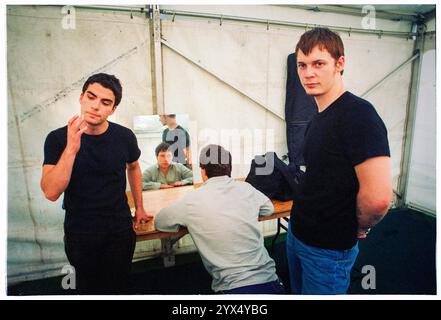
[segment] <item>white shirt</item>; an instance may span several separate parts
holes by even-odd
[[[271,215],[275,209],[269,198],[246,182],[237,181],[227,176],[209,178],[200,188],[186,194],[181,200],[160,211],[155,218],[155,226],[158,230],[170,232],[178,231],[181,226],[186,226],[195,244],[199,251],[203,262],[207,270],[213,278],[212,287],[214,291],[228,290],[245,286],[265,283],[277,280],[274,260],[269,256],[264,244],[258,220],[259,215]]]

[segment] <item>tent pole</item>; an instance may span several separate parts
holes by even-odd
[[[421,70],[422,58],[424,46],[424,41],[425,25],[423,24],[416,25],[418,35],[415,42],[414,52],[419,54],[418,59],[413,61],[411,81],[411,85],[409,89],[409,97],[407,106],[402,153],[400,168],[400,174],[398,180],[398,192],[400,196],[397,200],[397,207],[401,207],[405,206],[409,176],[410,163],[412,151],[413,138],[414,132],[418,94]]]
[[[153,36],[150,42],[151,56],[150,54],[151,62],[152,90],[152,94],[153,114],[158,114],[160,115],[165,114],[164,101],[163,79],[162,58],[161,35],[161,22],[159,9],[159,5],[152,5],[149,11],[151,12],[150,27],[151,32],[153,32]]]
[[[134,13],[149,13],[149,9],[144,6],[135,6],[137,5],[131,6],[116,6],[94,5],[73,5],[73,7],[77,9],[77,8],[90,10],[109,11],[121,12]],[[59,6],[61,5],[56,5]]]
[[[376,35],[381,38],[381,36],[390,36],[403,37],[409,39],[417,34],[414,32],[409,32],[393,31],[374,29],[351,28],[347,27],[311,24],[296,22],[272,20],[256,18],[234,16],[217,14],[195,12],[161,9],[161,14],[175,17],[176,16],[190,17],[197,18],[214,19],[219,20],[221,24],[224,21],[231,21],[262,24],[268,26],[270,25],[279,26],[300,28],[304,29],[318,27],[327,27],[330,29],[335,31]]]
[[[374,85],[369,89],[362,94],[361,97],[365,97],[366,96],[382,84],[389,78],[393,75],[397,73],[399,71],[405,66],[411,62],[419,57],[420,53],[416,53],[410,58],[404,62],[399,66]]]

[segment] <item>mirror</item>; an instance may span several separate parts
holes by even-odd
[[[192,149],[190,141],[191,137],[189,132],[190,120],[188,114],[178,114],[174,115],[163,116],[155,115],[149,115],[135,116],[133,120],[133,129],[138,141],[138,145],[141,151],[141,156],[139,160],[142,172],[151,167],[157,164],[158,161],[155,152],[156,147],[162,142],[166,141],[167,143],[172,144],[172,148],[173,162],[178,162],[186,166],[192,170],[194,176],[194,171],[191,165],[191,160],[193,156],[192,152],[197,151]],[[181,128],[185,130],[178,130]]]

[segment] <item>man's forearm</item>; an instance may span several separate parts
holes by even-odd
[[[359,235],[366,234],[370,228],[374,226],[381,221],[384,216],[387,212],[392,198],[392,188],[390,174],[390,157],[382,156],[368,159],[354,167],[359,184],[359,188],[356,201],[357,201],[357,217]]]
[[[362,209],[359,208],[361,207],[357,207],[358,231],[362,233],[366,233],[383,219],[384,215],[375,213],[369,214],[363,213]]]
[[[268,216],[274,213],[274,206],[272,202],[268,198],[268,201],[261,206],[259,210],[259,216]]]
[[[190,178],[185,178],[181,180],[182,183],[187,184],[193,184],[193,177],[188,177]]]
[[[357,196],[357,218],[359,230],[361,232],[368,232],[370,228],[371,228],[380,222],[383,218],[387,212],[388,208],[388,204],[381,203],[379,204],[370,201],[361,195]]]
[[[159,182],[147,181],[143,181],[142,184],[142,189],[145,190],[159,190],[161,186],[161,183]]]
[[[67,147],[63,152],[59,160],[55,166],[46,170],[43,166],[43,174],[41,182],[41,187],[47,199],[52,201],[56,201],[59,197],[65,190],[70,182],[73,166],[75,159],[76,154],[68,151]]]

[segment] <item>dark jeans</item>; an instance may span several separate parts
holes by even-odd
[[[245,286],[229,290],[225,290],[218,293],[222,294],[286,294],[285,289],[282,282],[280,280],[276,280],[271,282],[260,284]]]
[[[134,230],[130,229],[122,232],[103,234],[96,234],[66,233],[64,238],[66,255],[71,265],[75,268],[76,286],[79,294],[126,294],[128,287],[133,255],[136,243],[136,236]]]

